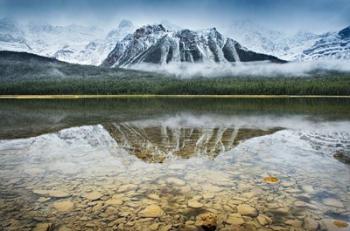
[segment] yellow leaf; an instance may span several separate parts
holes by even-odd
[[[270,184],[274,184],[279,182],[280,181],[277,177],[269,176],[268,177],[264,177],[263,181],[266,183]]]
[[[339,228],[343,228],[348,227],[348,224],[345,222],[338,220],[336,220],[332,223]]]

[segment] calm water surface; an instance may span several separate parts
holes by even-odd
[[[0,230],[190,230],[350,230],[350,99],[260,99],[109,99],[105,100],[0,100]]]

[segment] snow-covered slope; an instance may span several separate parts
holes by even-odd
[[[231,26],[222,28],[223,34],[219,33],[215,28],[199,31],[194,31],[183,29],[165,20],[160,25],[145,26],[136,30],[133,24],[126,20],[121,21],[118,27],[108,32],[103,29],[95,27],[74,25],[62,26],[55,26],[47,24],[20,24],[8,18],[2,18],[0,22],[0,50],[21,51],[37,54],[42,56],[53,57],[59,60],[74,63],[96,65],[104,64],[106,66],[120,66],[138,63],[165,63],[178,61],[193,62],[234,62],[238,58],[242,61],[267,60],[277,61],[272,55],[284,60],[309,60],[350,59],[350,40],[349,36],[350,26],[338,32],[331,32],[319,35],[308,32],[300,32],[292,35],[269,29],[249,21],[234,22]]]
[[[8,18],[0,19],[0,50],[21,51],[32,53],[44,56],[53,57],[63,61],[74,63],[99,65],[102,61],[114,47],[116,43],[134,30],[132,23],[123,19],[117,28],[111,31],[106,35],[105,30],[95,27],[91,27],[75,25],[63,26],[54,26],[47,24],[19,24]]]
[[[273,55],[286,60],[294,60],[306,49],[310,47],[318,40],[320,36],[309,32],[299,32],[295,34],[290,35],[279,31],[269,29],[262,26],[249,21],[239,21],[232,24],[231,26],[224,28],[224,33],[236,39],[240,43],[244,46],[257,52]]]
[[[24,28],[26,38],[31,45],[32,50],[37,54],[54,57],[62,61],[75,62],[79,63],[79,60],[75,60],[75,55],[85,48],[85,47],[89,42],[102,36],[103,30],[99,29],[95,27],[85,27],[76,25],[64,26],[40,25],[30,25]]]
[[[69,53],[66,56],[66,50],[65,48],[56,52],[55,56],[57,59],[69,62],[84,64],[100,65],[102,62],[113,49],[116,43],[123,39],[128,34],[133,32],[134,28],[133,24],[129,21],[123,20],[116,29],[112,30],[103,38],[97,39],[87,43],[82,48],[75,52]]]
[[[346,59],[346,60],[350,59],[350,26],[338,32],[334,33],[327,33],[321,36],[319,40],[315,44],[309,48],[303,51],[303,52],[299,58],[302,60],[332,60]]]
[[[0,48],[1,50],[22,51],[26,51],[31,50],[31,48],[26,41],[24,33],[15,22],[8,18],[2,18],[4,19],[0,19]]]
[[[284,62],[272,56],[254,52],[247,49],[231,38],[226,38],[214,28],[198,31],[193,31],[186,29],[175,31],[166,28],[161,24],[156,25],[150,25],[144,26],[136,30],[133,34],[126,37],[116,45],[115,49],[109,54],[103,65],[111,67],[122,66],[124,67],[136,64],[145,63],[157,64],[178,63],[182,62],[191,63],[213,63],[236,62],[259,61]]]

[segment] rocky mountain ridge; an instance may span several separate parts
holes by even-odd
[[[136,64],[144,63],[157,64],[166,64],[172,62],[179,62],[196,63],[207,62],[218,63],[225,62],[236,63],[254,61],[269,61],[277,63],[283,63],[284,61],[273,56],[257,53],[247,49],[231,38],[227,38],[215,28],[211,28],[206,30],[196,31],[185,29],[174,31],[166,29],[161,23],[157,25],[149,25],[141,27],[118,43],[112,52],[108,56],[102,65],[112,67],[120,66],[125,67]]]

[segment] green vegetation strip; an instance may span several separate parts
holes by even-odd
[[[49,80],[6,82],[0,82],[0,95],[59,95],[90,96],[97,97],[101,95],[104,97],[123,97],[133,95],[137,97],[148,97],[156,95],[159,97],[179,95],[186,97],[191,97],[195,95],[199,97],[208,96],[233,97],[245,95],[249,97],[257,95],[264,97],[266,96],[282,96],[280,97],[293,96],[350,96],[350,76],[342,76],[332,75],[327,77],[291,78],[252,77],[240,78],[236,77],[216,78],[209,79],[205,78],[182,79],[167,77],[135,77],[131,76],[124,78],[79,79]]]

